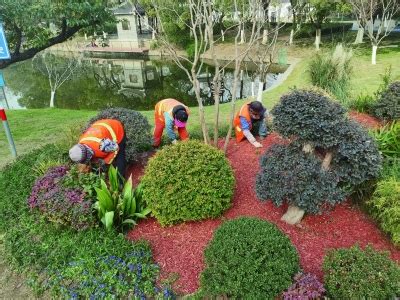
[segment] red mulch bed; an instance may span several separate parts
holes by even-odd
[[[380,121],[376,118],[367,114],[358,112],[356,111],[350,111],[349,114],[350,118],[358,122],[364,127],[368,129],[376,129],[380,127],[382,125]]]
[[[255,192],[255,178],[259,168],[259,158],[266,148],[281,141],[276,134],[271,134],[262,143],[264,147],[261,151],[256,149],[246,141],[239,144],[232,140],[227,155],[235,172],[236,180],[236,188],[232,207],[226,211],[221,219],[186,223],[166,228],[162,228],[153,217],[143,221],[128,233],[128,238],[135,240],[140,239],[148,240],[152,246],[155,261],[160,265],[163,278],[179,277],[173,286],[176,292],[184,294],[195,292],[199,285],[199,276],[204,267],[203,252],[207,244],[211,240],[213,232],[223,220],[235,218],[239,216],[253,216],[262,218],[275,224],[288,235],[300,254],[302,268],[307,272],[315,273],[322,280],[322,265],[323,257],[327,250],[332,248],[349,247],[357,243],[363,246],[371,243],[375,249],[389,250],[392,258],[400,262],[400,249],[396,249],[389,240],[378,228],[369,216],[347,202],[338,206],[333,210],[322,215],[306,215],[298,226],[289,225],[280,220],[287,207],[276,207],[270,202],[260,202],[257,198]],[[142,175],[144,165],[134,165],[131,171],[136,179]]]

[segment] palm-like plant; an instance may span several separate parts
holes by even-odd
[[[131,176],[128,180],[122,179],[123,183],[120,187],[117,169],[112,166],[110,166],[108,173],[109,185],[102,179],[100,188],[95,188],[97,196],[97,200],[94,206],[98,213],[98,218],[108,231],[114,227],[121,230],[127,227],[129,228],[137,224],[137,219],[142,219],[149,215],[151,211],[149,208],[143,206],[142,199],[142,189],[139,184],[134,190]]]

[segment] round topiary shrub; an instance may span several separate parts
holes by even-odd
[[[381,93],[379,97],[372,107],[372,114],[382,120],[400,120],[400,81],[395,81],[389,85],[387,89]]]
[[[261,170],[256,179],[256,193],[259,198],[265,200],[271,199],[276,206],[281,206],[287,200],[289,204],[297,205],[300,208],[311,213],[318,213],[327,208],[341,202],[345,199],[345,194],[341,190],[337,188],[338,176],[333,171],[321,169],[321,161],[313,155],[304,153],[298,146],[292,144],[288,146],[280,145],[275,145],[270,148],[260,160]]]
[[[289,223],[295,223],[300,220],[303,212],[316,213],[320,212],[325,208],[345,200],[347,195],[357,186],[378,176],[381,164],[381,158],[377,147],[373,140],[361,126],[348,119],[343,108],[320,92],[304,90],[296,90],[281,97],[280,103],[276,105],[272,111],[274,115],[274,127],[280,135],[289,139],[289,145],[275,147],[265,153],[261,160],[261,169],[256,179],[256,190],[258,197],[262,200],[271,200],[277,205],[281,205],[285,200],[292,206],[299,208],[304,212],[294,209],[298,217],[292,217],[286,213],[283,219]]]
[[[325,257],[323,262],[324,280],[328,296],[334,299],[394,299],[400,295],[400,267],[388,257],[388,254],[375,251],[372,247],[366,247],[364,251],[357,246],[347,249],[339,249],[330,251]]]
[[[90,119],[84,131],[93,123],[98,120],[103,119],[115,119],[120,121],[124,126],[125,133],[126,137],[126,158],[128,163],[138,160],[140,153],[149,149],[150,149],[152,141],[151,131],[151,127],[146,118],[140,113],[136,111],[124,108],[110,108],[102,111],[97,114],[94,118]]]
[[[213,238],[205,250],[205,268],[200,277],[201,291],[206,296],[226,295],[230,298],[249,299],[273,299],[289,287],[292,283],[292,279],[299,269],[299,259],[297,251],[288,238],[274,225],[257,218],[241,217],[224,223],[214,232]]]
[[[161,225],[169,225],[185,221],[198,220],[219,217],[231,204],[231,199],[233,195],[235,182],[232,168],[222,152],[215,148],[197,141],[191,140],[164,147],[150,160],[141,182],[143,186],[143,198]]]

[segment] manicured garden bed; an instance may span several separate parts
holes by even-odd
[[[169,227],[161,227],[154,218],[143,221],[127,234],[129,239],[144,239],[150,241],[155,261],[161,266],[161,278],[172,280],[178,278],[173,285],[175,291],[185,294],[195,292],[199,285],[200,274],[204,267],[204,259],[203,252],[207,244],[212,238],[213,232],[224,220],[231,219],[241,216],[256,216],[275,224],[288,236],[299,252],[301,266],[305,272],[315,273],[322,280],[322,260],[328,249],[344,247],[350,247],[357,243],[362,246],[370,244],[376,249],[389,251],[393,260],[400,261],[400,249],[396,249],[388,238],[379,229],[372,219],[357,207],[352,205],[348,201],[335,207],[332,211],[319,215],[306,215],[301,224],[294,226],[289,225],[280,220],[287,207],[276,207],[270,202],[261,202],[257,199],[255,191],[255,181],[256,175],[259,170],[259,159],[268,147],[281,141],[277,134],[271,134],[263,143],[263,150],[255,150],[253,146],[245,142],[238,144],[232,140],[227,155],[234,170],[236,181],[236,187],[232,207],[224,213],[220,219],[186,223]],[[143,174],[143,165],[134,165],[131,173],[137,178]]]

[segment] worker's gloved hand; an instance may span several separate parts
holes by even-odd
[[[254,147],[259,148],[263,147],[262,144],[256,141],[252,143]]]
[[[177,140],[175,138],[173,141],[172,139],[172,144],[177,144]]]

